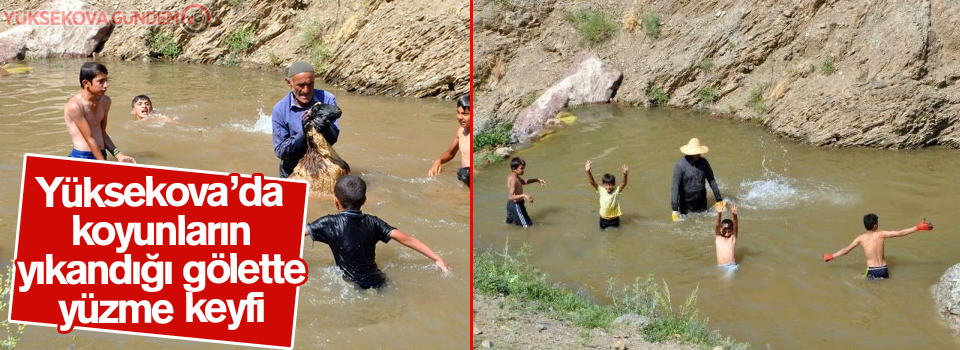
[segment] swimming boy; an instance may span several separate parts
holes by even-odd
[[[132,110],[131,111],[137,118],[137,119],[141,120],[149,118],[153,111],[152,102],[148,96],[144,95],[138,95],[133,98],[131,105]]]
[[[375,261],[375,253],[377,241],[387,243],[392,239],[432,259],[443,272],[450,272],[447,263],[426,245],[417,239],[400,231],[375,216],[364,214],[360,210],[366,199],[366,183],[357,175],[345,175],[339,178],[334,188],[335,204],[340,213],[324,216],[306,225],[303,233],[310,236],[314,241],[320,241],[329,245],[335,259],[336,265],[342,270],[344,279],[354,283],[362,289],[383,287],[387,277],[379,269]]]
[[[441,171],[441,165],[446,163],[453,159],[459,150],[461,161],[461,167],[457,175],[459,180],[470,187],[470,168],[472,159],[470,155],[472,124],[470,112],[470,94],[457,99],[457,116],[460,126],[456,132],[454,141],[445,153],[435,160],[428,172],[428,176],[437,176]]]
[[[540,183],[543,187],[547,183],[542,179],[524,179],[520,176],[524,174],[526,162],[520,158],[516,157],[511,160],[511,172],[507,178],[507,184],[508,194],[506,223],[526,227],[532,226],[533,222],[529,217],[524,205],[525,201],[534,202],[532,195],[523,193],[523,185],[534,183]]]
[[[725,204],[721,202],[715,205],[717,213],[717,221],[715,229],[715,240],[717,263],[718,267],[732,273],[740,268],[736,262],[735,257],[735,249],[738,233],[738,208],[736,204],[731,204],[731,209],[733,220],[727,219],[722,219]]]
[[[932,224],[928,223],[925,219],[913,227],[897,231],[878,231],[878,216],[872,213],[864,216],[863,221],[867,232],[861,234],[848,246],[832,254],[824,254],[824,261],[828,262],[833,259],[842,256],[846,254],[858,245],[862,246],[866,257],[867,268],[864,276],[869,279],[883,279],[889,277],[884,254],[884,240],[887,238],[899,237],[908,235],[917,231],[934,229]]]
[[[111,99],[105,94],[108,87],[107,70],[102,64],[95,62],[85,62],[80,69],[80,81],[82,90],[71,98],[66,105],[64,119],[73,143],[73,150],[68,157],[87,159],[105,160],[107,150],[111,153],[121,162],[136,163],[134,159],[122,153],[115,145],[106,131],[109,110],[111,105]]]
[[[599,212],[600,217],[599,224],[602,231],[609,227],[619,227],[621,212],[619,202],[619,195],[627,185],[628,173],[628,166],[622,165],[622,174],[623,182],[620,186],[616,186],[616,178],[611,174],[604,174],[602,178],[602,185],[598,186],[591,171],[592,161],[588,160],[585,166],[586,171],[591,188],[596,190],[599,195],[599,203],[600,207]]]
[[[147,95],[138,95],[133,98],[131,105],[131,112],[136,116],[138,120],[142,120],[151,119],[156,121],[176,123],[171,119],[162,115],[153,113],[152,101],[150,99]]]

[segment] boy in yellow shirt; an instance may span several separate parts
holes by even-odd
[[[596,190],[599,196],[599,202],[600,206],[599,213],[600,217],[599,222],[600,227],[603,231],[609,227],[620,227],[620,216],[622,215],[619,203],[619,195],[627,185],[628,175],[628,166],[622,165],[622,172],[623,182],[618,188],[616,185],[616,180],[614,176],[610,174],[604,174],[602,178],[602,185],[598,186],[591,171],[592,161],[588,160],[585,167],[589,180],[590,186]]]

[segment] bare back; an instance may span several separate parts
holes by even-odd
[[[102,96],[98,98],[98,103],[94,104],[87,101],[82,98],[82,94],[78,93],[71,98],[66,105],[64,119],[73,144],[73,147],[79,151],[99,151],[105,147],[103,138],[105,119],[111,103],[110,97]],[[91,143],[96,143],[97,150],[91,150]],[[89,135],[92,141],[88,140],[84,135]]]
[[[737,262],[735,260],[735,250],[737,235],[732,235],[726,238],[720,235],[715,235],[715,241],[717,260],[717,265],[724,265]]]
[[[878,267],[887,265],[885,260],[884,251],[884,240],[890,233],[883,231],[869,231],[858,236],[856,240],[860,244],[864,251],[866,258],[867,267]]]
[[[466,132],[464,127],[458,128],[456,136],[459,144],[459,148],[461,160],[461,167],[470,167],[472,159],[470,155],[471,143],[471,134]]]

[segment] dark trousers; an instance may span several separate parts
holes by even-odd
[[[620,217],[610,218],[606,218],[600,217],[599,221],[599,225],[602,230],[604,230],[610,227],[619,227],[620,225]]]
[[[684,195],[684,199],[681,200],[679,204],[679,213],[685,215],[690,212],[702,212],[708,210],[707,202],[706,191],[705,189],[695,193],[688,193]]]
[[[288,178],[292,173],[296,166],[299,162],[299,160],[293,161],[295,160],[287,160],[281,159],[279,167],[279,174],[280,178]]]
[[[528,227],[533,225],[533,223],[526,211],[525,206],[523,201],[519,202],[507,201],[506,211],[506,224],[513,224],[524,227]]]

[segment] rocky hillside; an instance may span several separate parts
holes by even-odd
[[[960,32],[960,6],[948,0],[890,2],[817,0],[807,1],[753,1],[475,0],[475,33],[476,125],[479,133],[499,119],[512,121],[522,109],[562,78],[574,61],[585,53],[592,53],[623,72],[623,80],[613,102],[650,106],[657,103],[678,107],[703,107],[724,116],[758,121],[774,133],[821,146],[863,146],[883,148],[913,148],[938,145],[960,147]]]
[[[110,14],[116,11],[181,11],[193,4],[201,4],[210,12],[210,25],[193,35],[179,25],[114,25],[98,53],[126,60],[167,59],[195,63],[233,65],[284,70],[292,61],[305,60],[324,70],[322,78],[327,82],[356,93],[402,96],[453,98],[469,92],[469,33],[470,15],[469,0],[274,0],[268,1],[234,0],[142,0],[137,1],[87,0],[89,4]],[[43,0],[6,0],[0,7],[2,11],[30,10],[39,7]],[[0,30],[9,29],[9,25],[1,23]]]

